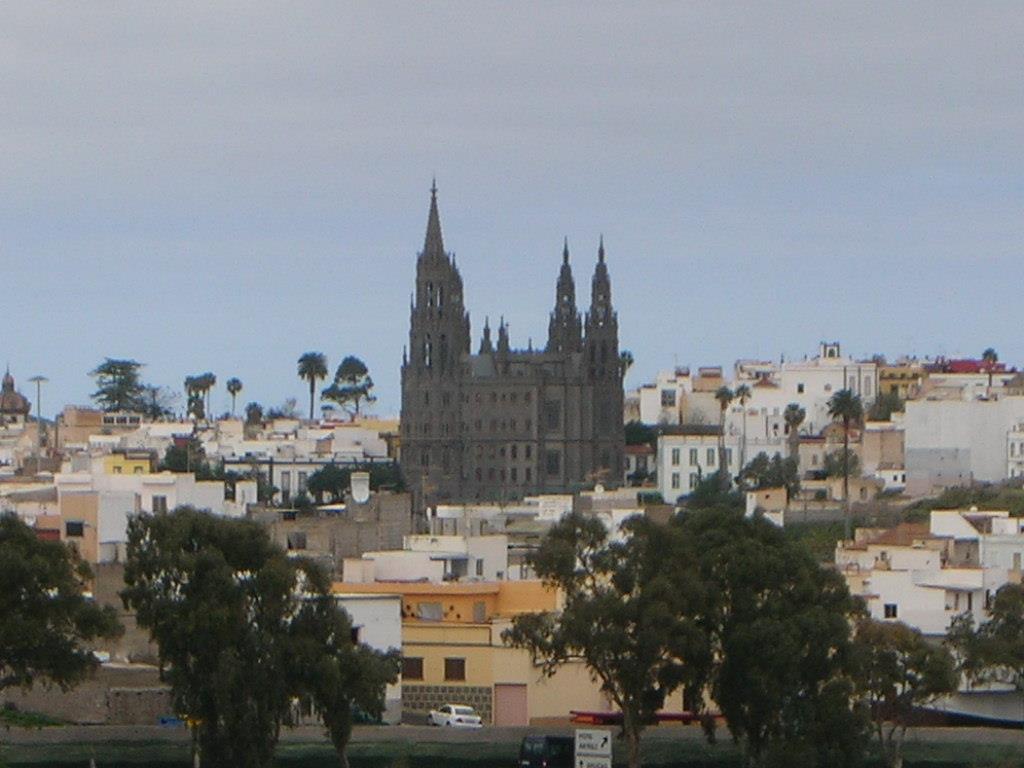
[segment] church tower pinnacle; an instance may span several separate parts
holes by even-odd
[[[546,352],[572,352],[579,351],[581,344],[582,325],[575,301],[575,285],[569,261],[569,251],[566,237],[563,246],[562,263],[556,286],[556,298],[555,307],[550,316],[549,327],[549,335]]]

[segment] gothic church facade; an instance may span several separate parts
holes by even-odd
[[[570,492],[599,483],[616,484],[621,480],[624,442],[622,368],[619,357],[617,315],[612,306],[610,282],[602,240],[591,285],[591,307],[582,317],[576,307],[575,285],[565,244],[545,349],[513,349],[504,322],[499,325],[495,341],[486,323],[477,352],[472,354],[469,316],[464,304],[463,283],[453,257],[444,250],[436,193],[433,187],[424,247],[417,260],[415,294],[412,301],[409,346],[402,363],[401,462],[406,482],[420,507],[440,502],[511,501],[528,495]]]

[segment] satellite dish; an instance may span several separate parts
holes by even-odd
[[[594,488],[594,492],[598,494],[600,494],[604,493],[605,489],[603,485],[601,484],[596,484]]]
[[[370,476],[368,472],[353,472],[351,475],[350,488],[352,499],[358,503],[364,503],[368,501],[370,494]]]

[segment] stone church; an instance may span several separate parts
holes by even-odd
[[[602,239],[592,280],[590,309],[583,316],[578,312],[567,243],[564,248],[545,349],[512,349],[506,324],[500,322],[495,339],[487,322],[476,354],[472,353],[469,315],[465,308],[463,283],[453,257],[444,250],[436,191],[433,187],[424,246],[417,259],[415,296],[412,301],[409,345],[402,363],[401,462],[406,481],[419,507],[440,502],[509,501],[536,494],[570,492],[599,483],[615,485],[621,480],[624,443],[622,369],[619,357],[617,316],[612,306],[610,281]]]

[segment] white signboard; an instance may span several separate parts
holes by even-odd
[[[612,732],[608,730],[586,729],[576,729],[575,734],[575,768],[611,768],[612,762]]]

